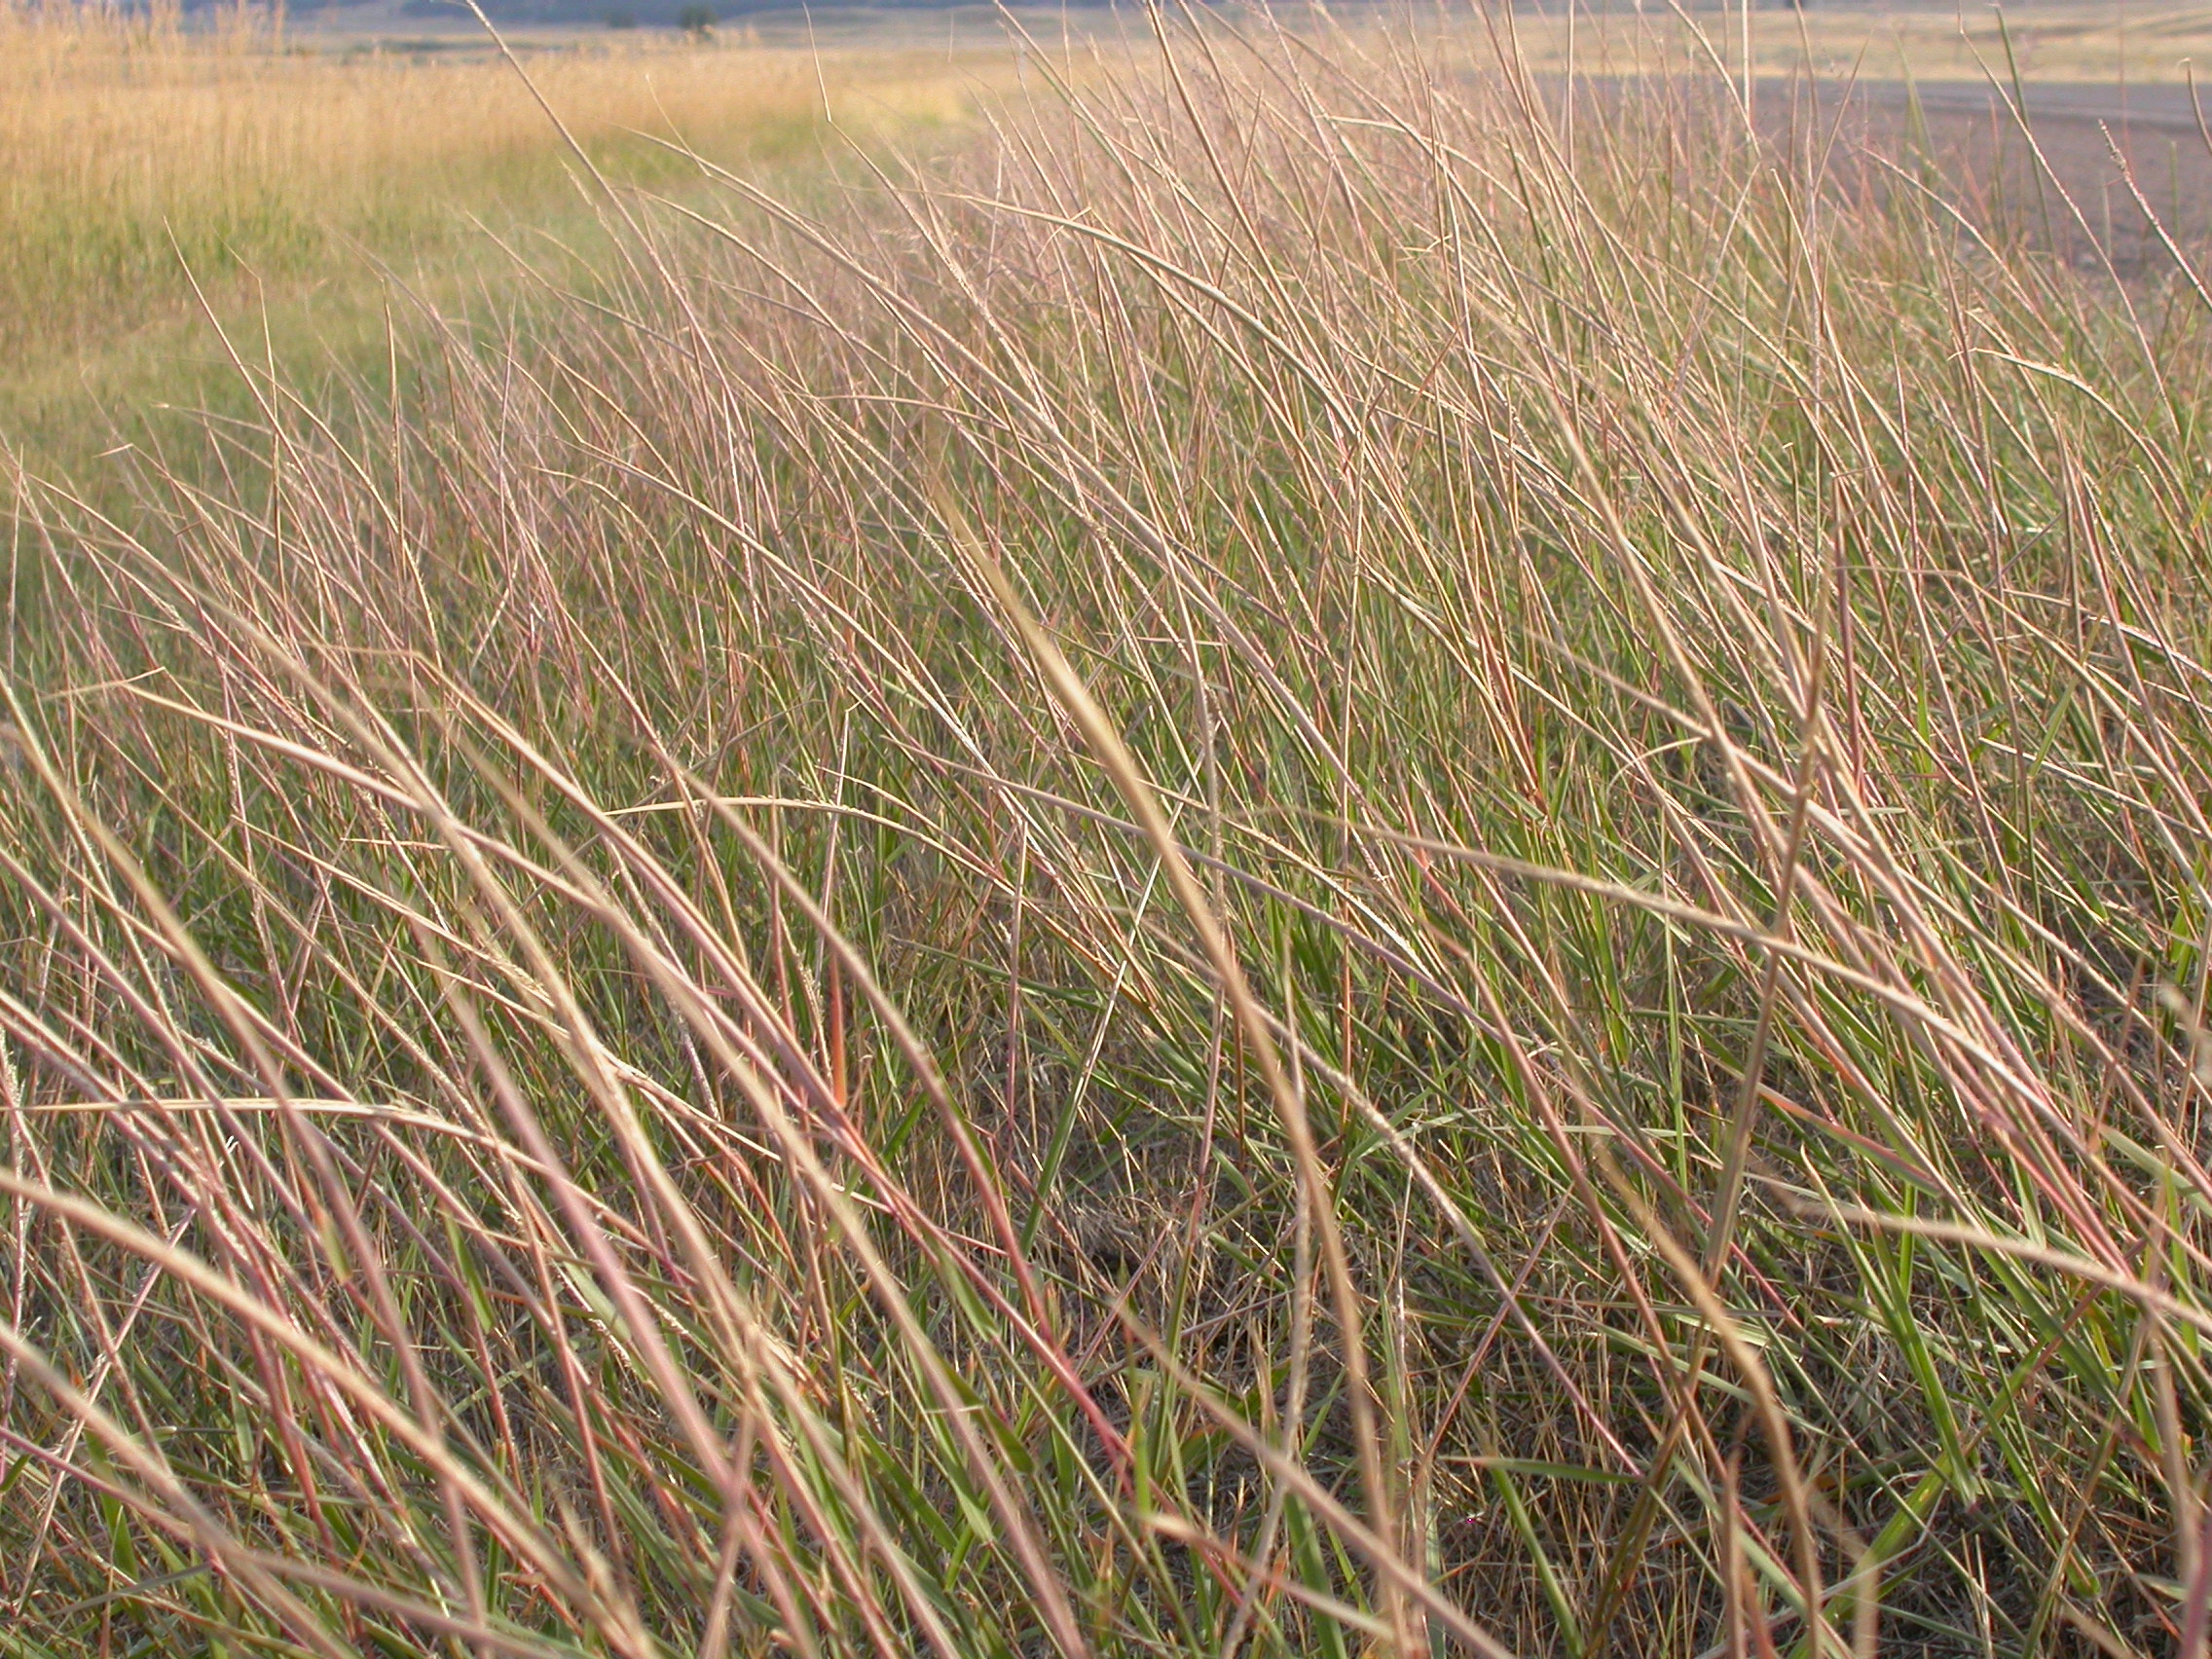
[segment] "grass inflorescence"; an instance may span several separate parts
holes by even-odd
[[[876,156],[804,211],[698,157],[682,191],[615,187],[591,297],[446,341],[401,401],[312,404],[240,358],[260,411],[191,471],[140,460],[129,513],[18,480],[0,802],[0,1648],[20,1653],[1539,1654],[2202,1652],[2212,1573],[2205,1493],[2207,788],[2207,315],[2190,283],[2103,285],[1899,171],[1842,177],[1821,144],[1750,131],[1723,84],[1627,83],[1559,123],[1556,92],[1482,33],[1279,32],[1265,15],[1176,24],[1139,65],[1028,55],[1028,96],[958,158],[907,169]]]

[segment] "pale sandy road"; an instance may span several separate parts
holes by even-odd
[[[1760,127],[1774,134],[1834,136],[1833,166],[1870,189],[1882,189],[1883,168],[1867,165],[1869,156],[1905,165],[1978,215],[2047,242],[2077,263],[2097,264],[2103,248],[2125,277],[2153,276],[2172,264],[2137,199],[2138,194],[2201,272],[2212,238],[2212,152],[2187,86],[2028,82],[2020,91],[2023,120],[2009,107],[2009,91],[1972,82],[1754,82],[1753,94]],[[2134,177],[2132,189],[2115,155],[2116,148]]]

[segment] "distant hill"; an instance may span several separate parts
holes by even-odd
[[[498,22],[567,23],[601,20],[624,14],[640,24],[674,23],[681,14],[690,10],[700,0],[480,0],[485,13]],[[718,18],[801,9],[795,0],[707,0],[707,7]],[[975,0],[866,0],[862,4],[816,6],[815,11],[911,9],[940,10],[975,4]],[[428,18],[467,14],[467,8],[458,0],[412,0],[403,8],[408,15]],[[1110,4],[1112,0],[1089,0],[1096,4]]]
[[[480,0],[484,12],[496,21],[519,24],[630,23],[640,26],[675,26],[681,18],[702,6],[719,19],[802,10],[802,0]],[[816,14],[901,10],[945,10],[975,7],[980,0],[834,0],[811,7]],[[464,0],[407,0],[397,10],[408,18],[446,19],[469,16]],[[375,9],[388,14],[391,8],[375,0],[289,0],[293,15]],[[239,0],[178,0],[182,12],[201,13],[235,7]],[[1067,0],[1077,6],[1110,7],[1116,0]]]

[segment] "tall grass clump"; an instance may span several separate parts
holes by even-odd
[[[959,160],[876,173],[808,212],[701,163],[718,202],[606,194],[611,259],[591,300],[505,338],[456,334],[411,402],[334,409],[255,378],[260,423],[210,430],[207,465],[140,468],[130,513],[18,479],[0,800],[2,1648],[17,1653],[1563,1654],[2202,1653],[2212,1586],[2206,1486],[2208,784],[2207,317],[2191,283],[2102,285],[1900,170],[1750,132],[1723,84],[1619,83],[1575,111],[1469,22],[1456,32],[1283,33],[1263,14],[1160,27],[1150,68],[1029,60],[1029,97]]]

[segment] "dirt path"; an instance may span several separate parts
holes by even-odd
[[[1835,138],[1834,165],[1877,190],[1895,185],[1883,162],[1894,163],[1936,185],[1987,222],[2046,240],[2064,256],[2084,264],[2099,264],[2105,250],[2123,278],[2154,276],[2171,266],[2144,205],[2203,273],[2203,254],[2212,244],[2212,151],[2188,87],[2030,82],[2024,89],[2025,130],[1999,90],[1968,83],[1836,82],[1753,83],[1758,124],[1774,132]]]

